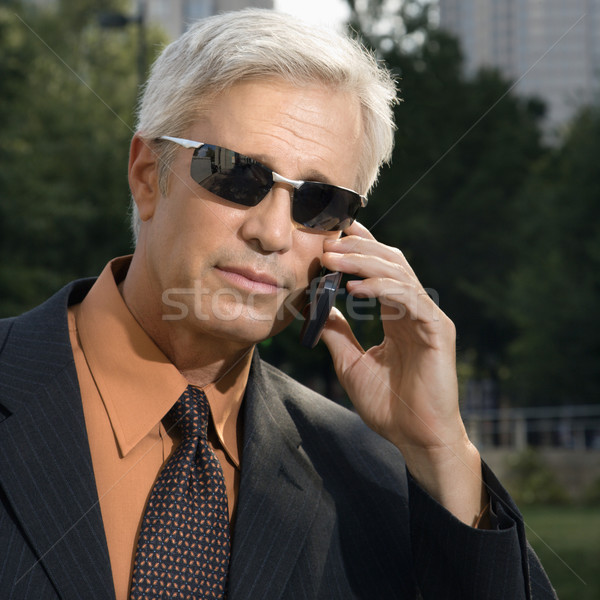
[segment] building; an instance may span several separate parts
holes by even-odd
[[[138,11],[141,6],[145,11],[147,22],[158,24],[164,28],[170,38],[174,39],[184,32],[192,21],[222,12],[252,7],[273,9],[274,0],[137,0]],[[137,2],[134,0],[133,5]]]
[[[547,103],[548,112],[545,124],[548,132],[554,132],[567,122],[579,106],[598,100],[598,88],[600,81],[600,0],[439,0],[440,26],[456,35],[460,39],[465,59],[466,74],[472,74],[481,67],[496,67],[516,83],[516,91],[523,95],[540,97]]]

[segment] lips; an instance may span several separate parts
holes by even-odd
[[[285,286],[269,273],[258,271],[246,267],[226,266],[219,266],[215,268],[222,277],[237,287],[248,289],[257,293],[276,293],[285,287]]]

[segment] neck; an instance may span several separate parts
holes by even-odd
[[[235,380],[241,374],[245,374],[244,381],[247,377],[253,354],[253,346],[244,350],[235,357],[220,358],[215,360],[214,357],[211,361],[201,365],[199,362],[181,367],[174,361],[172,361],[189,383],[201,387],[205,387],[211,384],[219,385],[223,381]]]
[[[227,339],[221,335],[211,335],[210,331],[200,330],[190,326],[189,319],[175,320],[165,320],[160,301],[161,295],[149,282],[149,278],[138,276],[139,272],[135,264],[136,259],[135,254],[126,277],[118,286],[120,292],[128,308],[136,320],[158,347],[187,380],[190,384],[202,387],[218,382],[230,374],[248,372],[255,344]]]

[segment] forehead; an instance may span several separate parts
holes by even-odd
[[[323,173],[331,182],[349,187],[355,186],[363,131],[362,115],[359,101],[347,92],[320,83],[298,86],[279,79],[240,82],[219,95],[202,114],[190,133],[195,140],[227,147],[260,160],[289,178],[308,179],[309,172]]]

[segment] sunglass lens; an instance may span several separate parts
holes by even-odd
[[[204,144],[194,152],[191,164],[191,177],[201,186],[212,193],[226,200],[245,206],[254,206],[261,202],[273,186],[273,178],[272,171],[253,159],[222,147]],[[360,206],[360,198],[357,193],[331,185],[314,182],[304,182],[294,193],[292,215],[294,220],[308,228],[330,231],[345,229],[352,223]]]
[[[217,146],[204,145],[194,153],[191,166],[191,177],[200,185],[212,193],[229,201],[248,206],[255,206],[267,195],[273,184],[271,172],[255,161],[243,155]]]
[[[294,220],[309,228],[330,231],[343,230],[353,222],[360,206],[360,198],[356,193],[348,191],[326,184],[307,182],[294,192],[293,215]]]

